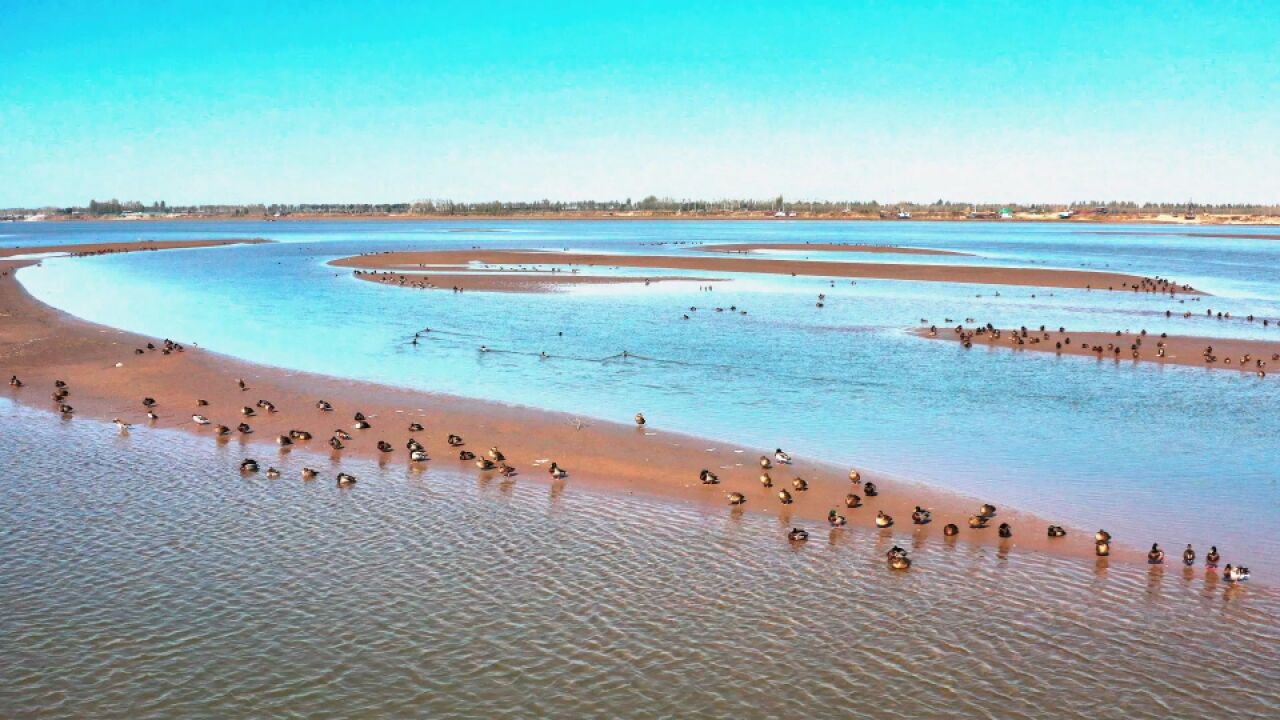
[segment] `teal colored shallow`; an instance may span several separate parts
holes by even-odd
[[[1063,325],[1075,330],[1127,330],[1280,340],[1280,328],[1241,320],[1248,314],[1280,320],[1280,245],[1271,240],[1173,236],[1169,228],[1003,224],[722,222],[366,222],[25,224],[6,227],[0,244],[33,245],[147,238],[267,237],[279,244],[51,260],[18,275],[35,297],[86,319],[152,335],[170,337],[261,363],[559,410],[623,422],[640,410],[657,426],[852,464],[950,488],[1085,526],[1105,526],[1129,544],[1218,545],[1228,557],[1245,556],[1257,575],[1280,573],[1280,459],[1280,371],[1263,380],[1243,373],[978,349],[924,340],[908,333],[924,318],[937,323],[971,317],[1001,325]],[[1196,303],[1135,294],[931,283],[741,276],[703,293],[693,284],[595,286],[543,295],[411,291],[358,281],[325,261],[373,250],[482,247],[599,250],[627,253],[688,253],[688,243],[809,241],[907,245],[974,252],[975,258],[825,253],[793,255],[864,262],[976,263],[1098,269],[1170,277],[1214,294]],[[1203,317],[1208,308],[1231,312],[1233,321]],[[407,344],[414,331],[433,329],[416,348]],[[748,315],[713,312],[714,306],[745,308]],[[828,294],[824,309],[814,306],[819,292]]]

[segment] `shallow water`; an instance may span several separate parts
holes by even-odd
[[[57,417],[0,400],[0,434],[0,457],[25,459],[8,469],[0,504],[0,717],[158,717],[371,716],[542,717],[838,716],[851,717],[1273,717],[1280,712],[1280,598],[1260,583],[1233,587],[1170,567],[1162,573],[937,542],[913,547],[914,568],[895,574],[881,560],[893,539],[863,530],[817,531],[806,545],[790,545],[776,520],[533,482],[481,482],[442,463],[423,472],[343,460],[341,468],[360,477],[352,490],[338,490],[328,457],[212,443],[180,432],[139,429],[123,438],[108,424]],[[235,468],[247,453],[285,470],[282,480],[241,476]],[[304,484],[297,476],[303,464],[323,469],[323,479]]]
[[[624,421],[639,409],[661,427],[874,469],[1032,510],[1069,524],[1107,527],[1127,544],[1216,545],[1265,574],[1280,574],[1280,508],[1275,438],[1280,436],[1280,372],[1263,379],[1237,372],[981,349],[931,342],[907,333],[924,317],[943,326],[947,318],[1092,330],[1124,329],[1280,340],[1280,327],[1242,320],[1248,313],[1280,320],[1280,246],[1275,241],[1168,236],[1169,228],[927,223],[643,222],[33,224],[23,243],[262,236],[283,244],[53,260],[19,274],[35,296],[93,321],[181,340],[267,364],[549,408]],[[601,250],[613,252],[686,252],[681,243],[783,241],[914,245],[978,253],[976,258],[851,254],[829,256],[860,262],[963,262],[1081,267],[1172,277],[1219,295],[1198,301],[1128,293],[885,281],[830,282],[817,278],[742,276],[707,293],[685,284],[592,286],[549,295],[430,292],[381,287],[325,265],[327,259],[372,250],[484,246]],[[417,348],[407,345],[414,330],[433,328]],[[1207,308],[1232,312],[1232,321],[1204,317]],[[748,315],[714,312],[714,306],[746,308]],[[814,307],[819,291],[827,294],[826,308]],[[1266,229],[1229,229],[1247,236]]]

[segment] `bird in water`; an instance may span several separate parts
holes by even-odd
[[[793,503],[793,499],[791,493],[784,489],[781,489],[777,494],[782,505],[788,505]]]
[[[1250,578],[1250,573],[1248,568],[1243,566],[1233,566],[1229,563],[1225,568],[1223,576],[1228,583],[1232,583],[1247,582]]]
[[[873,497],[878,495],[878,491],[876,485],[872,482],[868,482],[863,485],[863,490],[864,494],[868,497]]]
[[[1196,554],[1191,544],[1188,544],[1185,549],[1182,555],[1183,564],[1187,567],[1192,567],[1196,560]]]
[[[196,414],[192,416],[192,421],[199,425],[209,425],[211,422],[205,415]]]
[[[1164,563],[1165,555],[1164,551],[1160,549],[1157,543],[1153,543],[1150,551],[1148,552],[1147,557],[1148,564],[1155,565],[1160,565]]]
[[[780,448],[776,448],[774,456],[774,461],[780,464],[790,464],[792,461],[791,456],[785,452]]]
[[[475,459],[475,455],[471,452],[466,450],[459,451],[459,460],[464,461],[469,461]]]
[[[332,449],[337,450],[341,450],[345,448],[340,438],[336,436],[329,438],[328,443]]]
[[[499,450],[497,446],[492,446],[487,453],[488,457],[493,460],[498,462],[505,461],[505,455]]]
[[[891,569],[898,570],[907,570],[911,565],[911,561],[906,550],[897,546],[890,549],[886,555],[888,563]]]
[[[743,505],[746,501],[746,496],[739,492],[730,492],[727,496],[730,505]]]
[[[15,375],[12,375],[9,381],[9,385],[12,387],[18,388],[23,386],[23,382]]]
[[[338,487],[348,487],[356,484],[357,480],[355,476],[347,473],[338,473],[336,483]]]
[[[958,526],[952,523],[949,523],[944,526],[943,531],[944,536],[949,537],[953,537],[958,535],[959,531]]]
[[[132,426],[130,424],[123,421],[117,417],[113,419],[113,422],[117,427],[121,435],[122,434],[127,434]]]
[[[278,479],[281,475],[281,471],[274,467],[269,467],[266,472],[266,476],[270,479]]]
[[[249,458],[245,458],[240,465],[241,472],[250,473],[258,472],[259,468],[259,465],[256,460]]]
[[[891,527],[894,523],[893,517],[881,511],[879,511],[875,520],[876,527],[882,529]]]
[[[237,385],[240,390],[244,391],[248,389],[246,382],[242,379],[237,379]]]
[[[795,477],[792,482],[794,489],[799,492],[803,492],[808,490],[808,483],[803,479],[799,477]]]
[[[1216,569],[1220,561],[1220,556],[1216,547],[1217,546],[1212,546],[1205,559],[1206,563],[1206,568],[1211,569]]]
[[[977,515],[969,517],[968,524],[971,529],[983,529],[989,526],[987,518]]]
[[[553,479],[562,479],[567,477],[568,472],[562,469],[554,460],[549,467],[548,471]]]
[[[702,469],[699,475],[699,478],[702,484],[718,484],[720,481],[717,475],[706,469]]]
[[[308,467],[304,467],[301,472],[303,480],[311,480],[315,479],[319,475],[318,471],[312,468]]]
[[[247,406],[243,406],[240,410],[241,414],[247,417],[251,417],[255,415],[256,411],[251,407]]]
[[[848,476],[850,481],[854,484],[861,484],[861,477],[859,472],[855,469],[850,469]]]
[[[762,469],[767,469],[772,468],[772,463],[767,456],[762,455],[759,459],[759,463]]]
[[[421,432],[425,429],[420,423],[414,422],[408,426],[409,432]]]
[[[237,429],[240,433],[245,434],[251,434],[253,431],[250,425],[247,423],[241,422],[243,423],[238,424]]]
[[[846,517],[838,513],[836,509],[830,509],[828,516],[828,523],[834,528],[842,527],[846,525],[847,521]]]
[[[641,413],[636,413],[634,418],[637,426],[643,427],[646,423],[645,416]]]
[[[1110,553],[1111,534],[1101,529],[1095,533],[1095,554],[1099,557],[1107,557]]]
[[[153,422],[159,419],[159,417],[154,411],[148,410],[146,416],[148,420]]]
[[[462,437],[455,434],[449,434],[447,442],[452,447],[457,447],[465,444]]]
[[[1060,526],[1054,525],[1049,525],[1047,531],[1047,536],[1051,538],[1055,538],[1066,537],[1066,530]]]
[[[290,436],[281,434],[277,437],[276,441],[279,446],[283,447],[290,446],[294,443]]]
[[[1001,523],[998,528],[998,536],[1001,538],[1012,538],[1012,531],[1011,526],[1007,523]]]
[[[225,437],[231,433],[231,429],[224,425],[219,424],[214,427],[214,432],[216,436],[221,437]]]
[[[788,540],[795,542],[803,542],[808,540],[809,536],[808,531],[798,528],[792,528],[788,534]]]
[[[759,478],[761,484],[764,488],[768,489],[773,487],[773,483],[771,478],[768,472],[762,472]]]
[[[860,496],[850,493],[845,496],[845,507],[849,509],[855,509],[862,506],[862,501]]]
[[[322,399],[316,401],[316,408],[320,410],[325,412],[332,411],[333,409],[332,405],[328,402]]]
[[[912,517],[913,524],[921,525],[928,524],[931,520],[931,512],[919,506],[916,505],[911,517]]]
[[[379,440],[376,445],[377,449],[381,452],[388,453],[393,451],[393,447],[387,441],[383,440]]]

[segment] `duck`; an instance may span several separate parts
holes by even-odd
[[[156,406],[157,402],[153,398],[149,397],[144,397],[142,400],[142,404],[144,407],[151,408]]]
[[[54,383],[55,388],[63,389],[67,387],[67,383],[61,379],[57,379]]]
[[[447,442],[452,447],[457,447],[465,444],[462,437],[454,434],[449,434]]]
[[[303,480],[311,480],[315,479],[319,475],[318,471],[312,468],[308,467],[303,467],[301,473]]]
[[[303,441],[312,439],[312,434],[309,432],[301,430],[291,429],[288,434],[293,440],[303,440]]]
[[[891,569],[898,570],[905,570],[910,567],[911,561],[906,550],[897,546],[893,546],[886,554],[887,561]]]
[[[829,510],[828,521],[831,526],[835,528],[846,526],[847,522],[846,517],[840,514],[835,509]]]
[[[699,475],[699,478],[702,484],[718,484],[720,481],[717,475],[706,469],[702,469]]]
[[[257,401],[256,406],[261,409],[265,409],[270,413],[278,412],[277,411],[274,404],[267,400],[261,399]]]
[[[848,474],[849,479],[851,483],[856,484],[861,484],[861,477],[859,472],[855,469],[851,469]]]
[[[459,451],[459,460],[464,461],[469,461],[475,459],[475,455],[471,452],[466,450]]]
[[[972,515],[968,520],[968,524],[971,529],[983,529],[988,527],[988,519],[979,515]]]
[[[63,403],[59,405],[59,412],[64,415],[72,415],[74,412],[74,408],[68,404]]]
[[[983,504],[980,508],[978,515],[988,519],[994,517],[996,514],[996,507],[990,504]]]
[[[957,525],[953,523],[949,523],[944,526],[943,531],[944,536],[951,537],[957,536],[959,532],[959,529]]]
[[[1250,577],[1249,569],[1243,566],[1233,566],[1229,563],[1224,570],[1224,579],[1230,583],[1239,583],[1249,581]]]
[[[490,459],[500,462],[506,460],[504,455],[496,446],[492,446],[487,453],[487,454]]]
[[[203,399],[197,399],[196,404],[199,407],[205,407],[209,405],[208,401]]]
[[[379,440],[376,445],[377,449],[381,452],[388,453],[393,451],[393,446],[388,442],[384,440]]]
[[[790,455],[782,450],[781,448],[776,448],[774,455],[774,461],[780,464],[791,464],[792,460]]]
[[[406,443],[406,449],[412,451],[425,449],[423,445],[414,438],[410,438]]]
[[[791,493],[784,489],[779,490],[777,494],[780,501],[782,505],[788,505],[793,503],[793,499]]]
[[[517,474],[516,468],[504,462],[497,463],[499,473],[506,477],[510,477]]]
[[[799,477],[793,478],[792,484],[795,490],[799,492],[803,492],[808,490],[808,483],[803,479]]]
[[[340,428],[334,430],[334,436],[342,440],[351,440],[352,436],[348,433]]]
[[[336,483],[338,487],[347,487],[356,484],[357,480],[355,476],[347,473],[338,473]]]
[[[240,413],[247,417],[255,416],[256,412],[252,407],[246,406],[241,406]]]
[[[1007,523],[1001,523],[998,527],[998,536],[1001,538],[1012,538],[1012,530],[1011,526]]]
[[[1110,540],[1095,540],[1095,554],[1099,557],[1105,557],[1110,555]]]
[[[276,441],[279,446],[284,447],[293,445],[293,440],[287,435],[282,434],[277,437]]]
[[[762,486],[767,489],[773,487],[773,483],[770,475],[766,472],[762,472],[759,478],[759,480]]]
[[[353,423],[353,429],[360,430],[364,430],[371,429],[371,424],[364,420],[360,420]]]
[[[1162,565],[1164,562],[1165,554],[1163,550],[1159,548],[1158,543],[1154,543],[1147,555],[1147,563],[1153,565]]]
[[[746,504],[746,496],[739,492],[732,492],[727,495],[729,504],[736,506]]]
[[[340,438],[336,436],[329,438],[328,444],[335,450],[340,450],[344,448],[344,446]]]
[[[921,525],[928,524],[931,520],[931,512],[919,506],[916,505],[911,517],[914,524]]]
[[[860,496],[851,493],[846,495],[844,500],[846,509],[855,509],[862,506],[862,501]]]
[[[158,420],[159,416],[153,411],[149,410],[146,414],[148,420],[153,422]]]
[[[268,467],[266,474],[269,479],[278,479],[281,475],[281,471],[273,467]]]
[[[421,432],[425,429],[420,423],[414,422],[409,424],[408,429],[409,432]]]
[[[9,381],[9,386],[17,388],[23,387],[24,383],[15,375],[12,375]]]
[[[772,463],[767,456],[761,455],[759,461],[760,467],[764,469],[768,469],[772,468]]]
[[[59,389],[54,391],[51,395],[52,400],[55,402],[60,402],[63,400],[69,395],[69,391],[65,389]]]
[[[361,412],[357,411],[353,416],[353,420],[356,422],[365,422],[367,419],[365,415]]]
[[[230,434],[231,430],[228,426],[219,424],[215,426],[214,431],[215,435],[220,437],[224,437]]]
[[[245,434],[251,434],[253,431],[250,425],[242,422],[238,424],[237,429],[240,433]]]
[[[645,416],[641,413],[636,413],[634,417],[635,422],[637,426],[643,427],[646,423]]]
[[[476,467],[484,471],[488,471],[493,470],[496,466],[489,458],[477,458],[475,462]]]
[[[568,472],[558,466],[557,462],[553,461],[549,466],[548,471],[552,478],[557,479],[562,479],[567,477]]]
[[[245,458],[240,465],[240,471],[250,473],[259,471],[259,465],[256,460],[249,458]]]
[[[1216,569],[1220,561],[1220,556],[1217,550],[1216,546],[1211,546],[1210,550],[1206,556],[1205,560],[1206,568],[1211,569]]]
[[[1066,537],[1066,530],[1060,526],[1054,525],[1049,525],[1047,531],[1047,536],[1051,538],[1057,538]]]
[[[798,528],[792,528],[788,534],[788,540],[795,542],[803,542],[808,540],[809,536],[808,532],[806,530]]]
[[[891,528],[894,523],[893,517],[881,511],[879,511],[875,520],[876,527],[881,528]]]
[[[872,482],[866,482],[863,486],[863,490],[864,494],[868,497],[873,497],[878,495],[878,491],[876,485]]]
[[[1196,558],[1196,554],[1191,544],[1188,543],[1182,555],[1183,564],[1187,567],[1191,567],[1194,565]]]
[[[413,462],[425,462],[429,460],[429,457],[426,451],[421,449],[419,449],[410,451],[410,460]]]
[[[1099,529],[1095,534],[1095,542],[1099,543],[1103,542],[1107,542],[1109,543],[1112,538],[1111,534],[1105,530]]]
[[[237,379],[237,385],[240,390],[244,391],[248,389],[246,382],[242,379]]]
[[[317,400],[315,405],[318,410],[325,412],[329,412],[333,410],[332,405],[328,402],[322,399],[321,400]]]

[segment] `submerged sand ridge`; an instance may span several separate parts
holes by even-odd
[[[399,251],[352,256],[329,261],[334,266],[372,271],[407,272],[427,269],[456,271],[475,270],[491,273],[527,272],[533,266],[629,268],[687,270],[716,273],[754,273],[778,275],[902,280],[1122,291],[1172,295],[1181,294],[1200,295],[1205,293],[1167,279],[1107,272],[1018,267],[876,263],[769,259],[742,257],[719,257],[706,254],[656,255],[612,255],[599,253],[472,249],[467,250]]]
[[[847,478],[848,469],[804,459],[763,470],[759,460],[773,458],[772,449],[755,449],[662,431],[659,417],[642,427],[579,418],[571,415],[262,367],[198,349],[194,344],[166,354],[161,341],[80,321],[32,299],[10,272],[35,261],[0,261],[0,309],[7,321],[0,326],[0,373],[20,377],[23,386],[4,388],[11,399],[55,412],[62,402],[72,407],[66,418],[120,419],[140,434],[152,428],[174,428],[208,437],[211,443],[236,444],[264,470],[275,464],[285,473],[280,481],[300,481],[300,464],[289,459],[292,447],[304,448],[329,460],[319,469],[322,482],[333,482],[345,456],[372,457],[383,463],[403,463],[429,474],[433,463],[461,464],[483,478],[495,475],[457,457],[462,450],[483,457],[496,446],[518,473],[513,480],[546,483],[561,492],[579,482],[617,491],[695,503],[715,512],[763,512],[777,517],[781,530],[793,524],[821,527],[832,508],[847,518],[851,532],[878,532],[898,542],[970,542],[997,547],[999,551],[1032,550],[1085,558],[1094,556],[1091,533],[1074,527],[1066,538],[1046,538],[1046,519],[1002,507],[986,529],[970,530],[967,519],[978,510],[979,500],[865,473],[880,489],[875,497]],[[431,460],[411,463],[407,443],[419,440]],[[913,526],[910,514],[919,505],[932,511],[932,523]],[[1112,558],[1132,562],[1144,556],[1128,546],[1117,545]],[[302,430],[312,437],[281,448],[276,438]],[[330,449],[326,442],[338,429],[350,436],[341,450]],[[881,511],[895,518],[892,529],[876,529],[875,517]],[[568,478],[554,479],[547,471],[552,460],[569,472]],[[143,398],[154,398],[157,420],[147,421]],[[996,526],[1006,521],[1014,528],[1012,538],[998,538]],[[960,526],[958,539],[941,537],[946,523]],[[65,381],[68,396],[54,401],[55,381]],[[718,475],[718,484],[704,484],[699,478],[702,469]],[[356,430],[354,415],[359,411],[372,427]],[[729,493],[739,493],[746,504],[728,508]],[[846,508],[846,494],[859,495],[861,507]],[[466,444],[456,448],[446,441],[449,434],[462,436]],[[232,428],[228,437],[214,436],[216,424]],[[210,425],[195,424],[195,413],[208,417]],[[250,425],[250,433],[234,431],[240,422]],[[767,472],[774,487],[762,486],[763,473]],[[790,505],[779,501],[783,489],[790,495]],[[321,399],[331,406],[327,412],[316,405]]]

